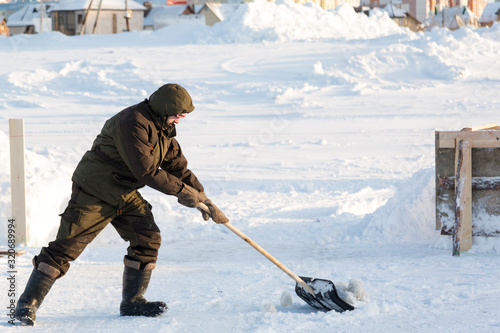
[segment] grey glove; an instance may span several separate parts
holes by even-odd
[[[189,185],[183,184],[183,186],[181,190],[176,196],[178,198],[178,202],[183,205],[192,208],[196,208],[198,205],[207,196],[202,197],[198,191]]]
[[[210,211],[210,216],[215,223],[222,224],[229,222],[229,220],[225,215],[211,200],[207,199],[207,200],[203,202],[209,209]]]

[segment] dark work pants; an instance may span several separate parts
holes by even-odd
[[[123,195],[116,205],[109,204],[86,193],[74,184],[71,199],[61,218],[60,226],[55,240],[49,243],[47,247],[42,248],[40,255],[36,257],[36,268],[41,261],[60,270],[62,276],[68,271],[71,261],[76,260],[90,242],[91,242],[110,222],[124,240],[129,242],[127,254],[129,258],[138,261],[143,265],[152,262],[156,262],[161,241],[160,231],[154,220],[151,210],[151,205],[136,191]]]

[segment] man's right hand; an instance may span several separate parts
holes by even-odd
[[[199,203],[203,201],[203,198],[197,190],[190,186],[185,184],[183,184],[183,188],[181,190],[176,196],[178,198],[178,202],[183,205],[191,208],[195,208],[197,207]]]

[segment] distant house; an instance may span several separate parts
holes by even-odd
[[[73,35],[80,34],[83,28],[85,34],[89,34],[93,33],[100,34],[110,34],[119,33],[127,30],[127,16],[129,25],[131,31],[140,31],[144,29],[144,12],[147,8],[138,3],[131,0],[61,0],[51,11],[53,31],[59,31],[67,35]]]
[[[480,17],[487,3],[487,0],[457,0],[453,1],[449,0],[429,0],[428,3],[431,11],[441,11],[447,9],[457,8],[461,8],[466,7],[468,11],[475,15],[475,17]]]
[[[162,6],[153,6],[149,3],[145,2],[144,5],[147,9],[144,19],[144,30],[156,30],[168,26],[176,25],[185,22],[190,22],[203,19],[203,18],[196,15],[197,6],[193,6],[181,4]]]
[[[202,7],[198,13],[205,16],[205,25],[211,26],[217,23],[222,21],[228,17],[238,9],[239,4],[220,3],[210,2],[206,2]]]
[[[9,36],[9,29],[6,23],[6,19],[4,18],[3,17],[0,23],[0,35],[7,36]]]
[[[402,9],[393,5],[394,4],[389,4],[384,7],[384,11],[386,11],[391,19],[393,19],[396,24],[401,27],[405,27],[409,29],[414,32],[423,30],[423,26],[422,23],[412,16],[409,13]]]
[[[488,3],[485,8],[479,20],[480,25],[483,26],[490,26],[494,24],[492,23],[499,22],[500,22],[500,3],[496,2],[498,3]]]
[[[30,3],[26,5],[19,10],[12,14],[7,19],[7,24],[11,36],[19,34],[32,34],[51,31],[51,20],[47,13],[50,9],[53,3],[43,3],[43,5]]]
[[[466,7],[453,7],[451,8],[446,8],[425,20],[424,25],[428,28],[438,27],[442,27],[447,28],[451,30],[455,30],[466,26],[479,27],[478,17],[470,10]]]
[[[426,1],[418,0],[364,0],[360,2],[365,6],[373,8],[386,8],[391,5],[395,5],[404,11],[409,14],[409,16],[419,21],[419,22],[423,22],[427,18],[429,11],[429,1],[436,1],[434,0],[424,0]]]

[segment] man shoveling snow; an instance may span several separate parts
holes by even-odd
[[[61,215],[60,226],[55,240],[42,249],[39,255],[33,258],[34,268],[24,292],[19,298],[15,313],[16,318],[26,325],[34,325],[37,310],[56,280],[65,275],[70,266],[70,262],[76,260],[90,242],[110,223],[124,240],[130,244],[124,259],[123,288],[120,316],[143,316],[156,317],[168,309],[164,302],[148,302],[144,297],[156,262],[161,241],[160,231],[154,220],[150,205],[137,191],[146,185],[165,194],[176,196],[181,204],[195,209],[202,202],[209,210],[201,212],[205,221],[211,217],[215,223],[227,223],[228,219],[220,209],[205,195],[203,187],[193,172],[187,168],[187,162],[176,139],[176,126],[181,118],[194,110],[191,97],[184,87],[176,84],[166,84],[153,93],[149,99],[125,109],[108,120],[94,142],[91,150],[86,152],[72,176],[73,185],[71,198],[66,209]]]

